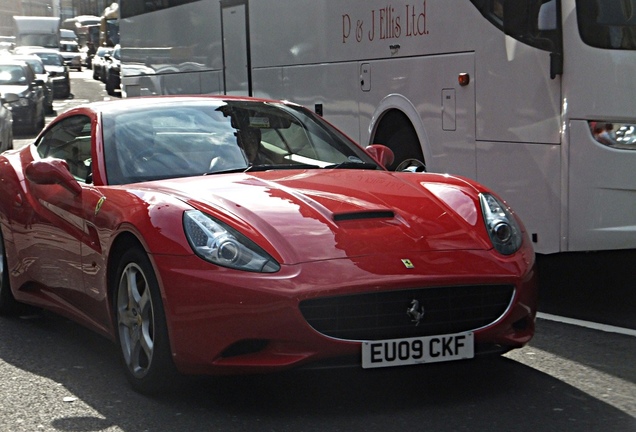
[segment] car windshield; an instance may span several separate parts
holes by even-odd
[[[42,74],[46,73],[42,62],[36,58],[37,59],[28,58],[23,60],[30,65],[33,70],[34,74]]]
[[[26,76],[24,72],[23,68],[18,65],[0,65],[0,85],[22,85],[26,84],[27,80]]]
[[[60,51],[65,52],[79,52],[79,48],[77,44],[73,43],[74,44],[67,43],[64,43],[60,44]]]
[[[232,172],[278,169],[339,168],[378,169],[377,165],[369,155],[343,135],[306,109],[294,105],[236,100],[229,101],[213,100],[150,104],[115,113],[103,112],[104,149],[108,184],[123,184],[160,179]]]
[[[60,58],[59,54],[53,53],[37,53],[38,57],[40,57],[44,65],[55,66],[62,66],[63,64],[62,60],[60,60]]]

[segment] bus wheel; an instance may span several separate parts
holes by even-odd
[[[408,169],[413,165],[421,168],[416,171],[422,171],[421,166],[425,168],[424,159],[418,137],[412,125],[406,116],[402,113],[398,111],[389,111],[382,119],[375,136],[373,143],[382,144],[388,146],[395,154],[394,162],[386,168],[393,171]]]
[[[406,159],[399,164],[395,169],[395,171],[423,172],[426,172],[426,167],[424,163],[420,160],[416,159]]]

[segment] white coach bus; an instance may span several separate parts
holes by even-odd
[[[522,217],[539,253],[636,248],[636,0],[149,0],[121,0],[122,96],[165,94],[239,94],[288,99],[313,109],[362,144],[383,143],[395,151],[397,164],[425,164],[427,171],[452,173],[474,178],[502,194]]]

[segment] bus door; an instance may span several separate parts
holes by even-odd
[[[221,1],[223,57],[223,69],[224,91],[225,94],[252,96],[251,69],[249,42],[248,8],[247,0],[228,0],[226,1]]]

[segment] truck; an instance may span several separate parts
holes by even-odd
[[[14,35],[16,38],[16,46],[38,46],[48,48],[59,49],[60,41],[60,19],[56,17],[28,16],[14,16]]]

